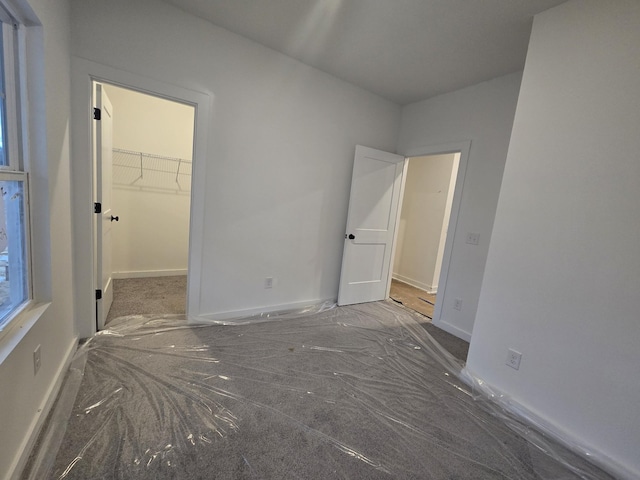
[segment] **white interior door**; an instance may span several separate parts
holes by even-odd
[[[381,300],[385,299],[390,271],[392,249],[402,181],[402,177],[405,157],[357,145],[355,155],[342,266],[338,300],[338,305],[347,305]]]
[[[100,212],[96,214],[96,267],[97,285],[102,292],[96,296],[96,305],[97,325],[98,331],[103,328],[113,300],[112,275],[112,243],[111,234],[113,217],[111,208],[112,190],[112,133],[113,111],[112,106],[102,85],[96,84],[95,96],[96,106],[100,113],[100,118],[95,120],[96,170],[96,201],[100,206]]]

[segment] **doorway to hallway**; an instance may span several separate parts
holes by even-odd
[[[448,153],[407,158],[405,185],[397,228],[396,248],[392,266],[392,279],[389,296],[395,301],[433,320],[447,237],[461,153]]]

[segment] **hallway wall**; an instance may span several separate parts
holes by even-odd
[[[409,162],[399,225],[396,253],[393,262],[393,277],[399,280],[432,293],[436,293],[437,289],[443,250],[446,237],[442,235],[442,231],[447,228],[449,218],[446,215],[448,203],[450,212],[450,187],[455,187],[450,183],[454,167],[456,154],[447,154],[411,158]]]

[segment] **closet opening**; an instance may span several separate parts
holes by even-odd
[[[184,314],[186,310],[191,200],[191,189],[195,112],[194,106],[102,82],[94,82],[103,99],[110,107],[108,112],[102,112],[95,136],[95,185],[102,188],[101,220],[103,234],[96,234],[96,261],[99,273],[98,283],[103,287],[102,304],[97,307],[97,328],[101,329],[117,318],[129,315],[148,314]]]

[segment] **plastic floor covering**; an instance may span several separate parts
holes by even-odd
[[[132,316],[114,320],[107,329],[80,347],[33,460],[28,478],[43,479],[372,479],[603,479],[612,478],[577,456],[518,422],[480,394],[474,394],[458,378],[462,365],[439,346],[419,324],[421,317],[387,302],[323,309],[306,314],[250,319],[239,325],[187,325],[184,316]]]

